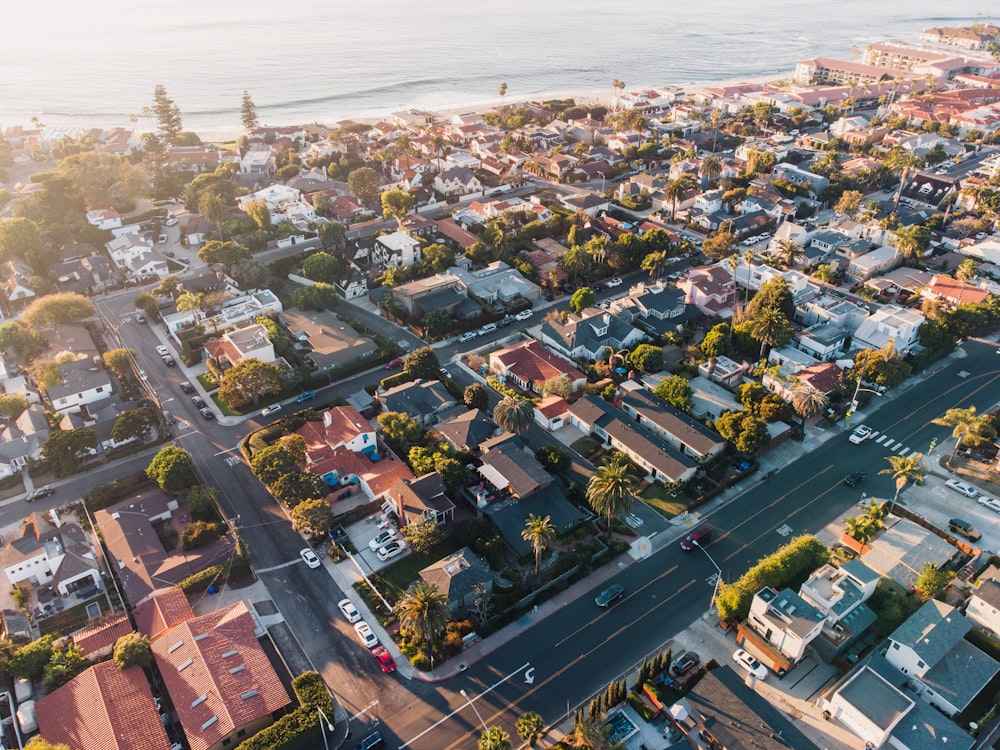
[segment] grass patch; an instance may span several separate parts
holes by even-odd
[[[655,509],[670,520],[688,510],[688,504],[684,495],[674,495],[659,483],[654,482],[639,494],[639,498]]]
[[[378,575],[396,590],[397,597],[405,592],[413,582],[419,579],[419,571],[442,558],[455,552],[460,548],[449,537],[433,547],[427,552],[422,553],[412,552],[394,564],[379,571]]]
[[[103,595],[97,598],[67,609],[51,617],[40,620],[38,624],[41,635],[52,634],[61,635],[78,629],[84,626],[89,619],[86,609],[87,605],[96,602],[100,604],[101,615],[109,611],[107,598]]]
[[[597,450],[600,444],[593,438],[589,436],[585,436],[572,443],[570,447],[580,455],[584,457],[588,457]]]

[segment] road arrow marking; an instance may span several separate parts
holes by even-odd
[[[535,668],[531,667],[525,671],[524,678],[524,682],[529,685],[532,685],[534,681],[534,674]]]

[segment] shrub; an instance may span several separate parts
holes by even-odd
[[[214,541],[225,534],[225,527],[220,524],[201,521],[193,521],[185,527],[181,534],[182,548],[186,551],[194,549]]]
[[[116,665],[120,671],[134,665],[145,667],[149,666],[151,659],[151,652],[149,638],[139,633],[131,633],[119,638],[114,645],[113,656]]]
[[[149,479],[144,470],[139,470],[133,473],[117,479],[97,485],[87,493],[83,497],[88,507],[92,512],[106,508],[134,493],[145,486],[150,486],[154,483]]]
[[[333,703],[329,692],[320,674],[316,672],[305,672],[295,678],[292,682],[292,687],[302,706],[309,708],[318,707],[332,717],[333,712]]]
[[[462,636],[455,632],[448,632],[444,638],[443,645],[444,651],[450,656],[458,655],[463,649],[464,645]]]
[[[204,591],[212,584],[219,580],[223,579],[224,567],[216,565],[205,569],[184,579],[178,583],[178,587],[186,594],[195,593]]]

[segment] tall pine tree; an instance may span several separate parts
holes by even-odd
[[[256,129],[259,124],[255,105],[248,92],[245,90],[242,97],[241,120],[244,129],[249,133]]]
[[[154,88],[154,103],[152,110],[156,117],[159,137],[163,145],[175,145],[179,140],[183,127],[180,109],[168,95],[165,88],[161,83]]]

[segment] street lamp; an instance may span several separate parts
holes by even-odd
[[[329,750],[329,746],[327,736],[327,731],[333,732],[334,728],[333,724],[322,709],[318,706],[315,706],[321,718],[321,729],[325,750]]]
[[[710,610],[714,605],[717,595],[719,585],[721,581],[722,573],[721,569],[705,548],[701,546],[697,540],[691,539],[692,543],[703,552],[715,568],[717,572],[716,580],[710,604]]]
[[[491,736],[483,718],[478,711],[469,695],[468,694],[465,689],[460,689],[460,694],[466,699],[469,706],[472,707],[483,728],[484,733],[487,738],[488,748],[492,748],[492,736]]]

